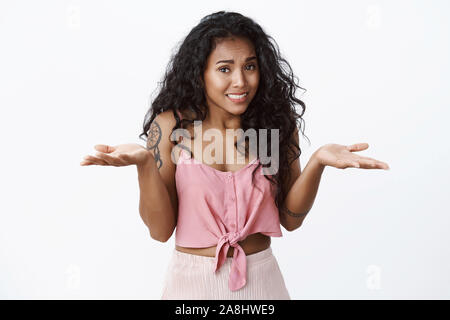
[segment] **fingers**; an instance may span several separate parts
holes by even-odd
[[[359,163],[359,168],[370,169],[382,169],[389,170],[390,168],[388,164],[386,163],[372,158],[360,156],[356,156],[353,161],[353,166],[355,162]],[[359,143],[347,146],[347,150],[351,152],[361,151],[366,149],[369,147],[368,143]],[[348,165],[351,166],[351,163]]]
[[[379,167],[383,169],[389,169],[389,165],[386,163],[372,158],[366,157],[361,157],[365,162],[373,167]]]
[[[79,164],[83,166],[86,165],[92,165],[92,164],[96,165],[111,166],[109,165],[116,166],[123,166],[127,164],[119,158],[115,157],[105,154],[100,153],[96,153],[96,155],[94,156],[88,156],[84,157],[84,160]]]
[[[384,162],[368,157],[361,156],[357,156],[354,160],[360,163],[361,167],[369,169],[383,169],[388,170],[390,169],[388,164]]]
[[[112,146],[102,144],[98,144],[93,147],[98,151],[95,156],[91,156],[89,155],[84,157],[84,159],[80,164],[81,166],[92,165],[102,165],[106,166],[108,165],[119,166],[124,165],[123,161],[117,157],[113,157],[106,154],[113,152],[116,148]]]
[[[336,162],[335,167],[342,169],[345,169],[351,167],[359,168],[360,166],[359,162],[355,160],[347,160],[337,159]]]
[[[366,149],[369,147],[368,143],[358,143],[356,144],[355,144],[347,146],[347,149],[352,152],[365,150]]]
[[[89,156],[85,156],[83,161],[79,164],[82,166],[89,165],[109,165],[106,161],[100,158],[88,155]]]
[[[115,166],[124,166],[128,164],[121,159],[122,158],[112,156],[104,153],[96,153],[96,155],[95,156],[105,161],[107,164]]]
[[[379,161],[375,161],[363,159],[361,159],[359,160],[360,166],[361,168],[368,169],[382,169],[389,170],[389,166],[385,163]]]
[[[390,169],[387,163],[373,159],[369,158],[361,157],[358,158],[353,161],[359,163],[359,167],[361,168],[368,169],[383,169],[388,170]]]
[[[98,144],[93,147],[98,151],[102,152],[103,153],[110,153],[114,151],[116,149],[113,147],[108,145]]]
[[[81,166],[95,165],[99,165],[100,164],[95,162],[84,160],[81,162],[80,163]]]
[[[339,168],[344,169],[354,167],[352,168],[371,169],[383,169],[388,170],[390,169],[388,165],[386,163],[372,159],[368,158],[358,157],[359,158],[349,159],[345,159],[347,160],[340,159],[336,161],[336,167]]]

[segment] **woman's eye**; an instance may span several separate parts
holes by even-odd
[[[256,69],[256,65],[252,64],[247,66],[246,65],[247,70],[254,70]],[[220,72],[224,72],[221,70],[229,70],[229,68],[227,67],[222,67],[218,69]],[[252,69],[248,68],[250,67],[254,67]],[[223,73],[227,73],[229,72],[225,72]]]

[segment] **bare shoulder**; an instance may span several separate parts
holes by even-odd
[[[176,121],[172,110],[167,110],[165,111],[160,113],[155,117],[154,122],[155,120],[157,121],[164,124],[168,125],[175,126]]]

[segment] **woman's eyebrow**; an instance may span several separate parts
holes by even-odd
[[[227,63],[234,64],[234,60],[219,60],[221,61],[217,61],[216,64],[223,63]],[[250,56],[252,57],[248,57],[245,61],[246,62],[253,60],[256,60],[256,56]]]

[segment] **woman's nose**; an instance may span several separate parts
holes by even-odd
[[[233,76],[233,87],[237,88],[244,87],[246,82],[245,76],[244,75],[242,71],[236,71],[234,75]]]

